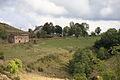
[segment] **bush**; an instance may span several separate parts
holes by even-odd
[[[91,32],[91,36],[96,36],[95,32]]]
[[[43,72],[43,68],[39,67],[38,66],[38,71],[41,72]]]
[[[0,28],[0,38],[5,39],[7,38],[7,35],[5,30]]]
[[[18,73],[19,69],[23,68],[22,67],[22,61],[19,59],[15,59],[11,60],[7,66],[8,71],[13,74],[14,74]]]
[[[93,70],[93,65],[97,62],[97,58],[96,58],[91,50],[87,49],[82,49],[84,50],[78,49],[75,53],[72,60],[69,62],[69,67],[68,65],[69,72],[71,75],[78,74],[85,74],[87,78],[88,76],[89,78],[90,73],[91,74]]]
[[[110,29],[102,35],[100,40],[96,41],[94,47],[98,48],[99,49],[101,47],[105,47],[103,48],[109,49],[111,47],[115,46],[120,45],[120,36],[119,32],[115,29]]]
[[[118,80],[120,80],[120,44],[119,46],[115,46],[111,47],[110,51],[112,52],[110,53],[115,55],[116,63],[116,68],[115,69],[117,70],[115,70],[117,77]]]
[[[97,76],[97,79],[99,80],[103,80],[102,76]]]
[[[0,52],[0,59],[2,59],[3,61],[4,57],[4,53],[2,52]]]
[[[84,74],[75,74],[73,78],[75,79],[73,80],[88,80]]]
[[[46,38],[47,36],[47,32],[45,31],[40,31],[42,32],[37,32],[36,36],[38,37],[36,38]]]
[[[97,57],[102,60],[107,59],[108,58],[108,54],[107,50],[103,47],[99,48],[99,49],[97,53]]]
[[[106,71],[104,72],[101,73],[101,74],[103,78],[103,80],[117,80],[117,78],[115,74],[116,73]]]

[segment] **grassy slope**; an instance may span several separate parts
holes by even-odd
[[[13,33],[27,33],[23,31],[16,28],[5,23],[0,23],[0,28],[4,29],[4,31],[5,29],[8,34]]]
[[[43,48],[59,48],[72,47],[80,47],[81,48],[88,47],[94,44],[94,42],[98,39],[100,38],[97,37],[88,37],[84,38],[77,38],[79,39],[75,38],[65,38],[55,39],[41,40],[40,44],[41,42],[42,44],[38,47]]]
[[[44,40],[46,39],[40,39],[36,45],[30,44],[25,43],[27,44],[8,44],[0,45],[1,49],[1,51],[2,51],[4,52],[6,57],[11,57],[16,56],[14,57],[24,56],[24,57],[29,55],[42,53],[47,53],[47,52],[51,53],[55,53],[55,51],[60,52],[58,51],[61,47],[61,49],[71,48],[72,49],[76,47],[82,48],[92,46],[97,39],[99,39],[99,37],[91,37],[86,38],[81,38],[77,39],[75,38],[71,38],[63,39],[65,38],[54,39],[50,39]]]
[[[44,40],[46,39],[40,39],[37,44],[33,45],[34,44],[8,44],[0,45],[0,51],[4,52],[5,56],[6,59],[9,60],[7,59],[12,59],[13,57],[17,57],[21,59],[24,63],[26,65],[30,65],[30,67],[34,70],[32,71],[38,72],[38,68],[42,68],[44,70],[41,73],[47,76],[65,78],[63,77],[67,77],[68,75],[65,70],[65,66],[70,59],[72,58],[72,54],[71,49],[73,52],[76,48],[80,47],[81,48],[92,46],[97,39],[99,39],[99,37],[88,37],[86,38],[77,38],[79,39],[73,38],[62,38],[54,39],[50,39]]]

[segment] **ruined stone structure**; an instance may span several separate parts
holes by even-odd
[[[8,39],[9,42],[14,43],[22,43],[29,42],[29,35],[27,34],[11,34]]]

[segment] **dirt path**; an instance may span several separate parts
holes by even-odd
[[[20,73],[20,76],[21,80],[66,80],[64,79],[52,78],[50,78],[38,75],[39,74],[27,73]]]

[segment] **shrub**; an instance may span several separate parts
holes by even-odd
[[[120,80],[120,44],[119,46],[115,46],[111,47],[110,51],[112,52],[110,53],[115,55],[116,63],[116,72],[115,70],[117,77],[117,79]]]
[[[4,53],[2,52],[0,52],[0,59],[4,59]]]
[[[91,32],[91,36],[96,36],[95,32]]]
[[[73,57],[73,58],[69,63],[68,70],[69,68],[69,73],[73,75],[76,74],[85,74],[88,78],[89,76],[92,72],[93,70],[93,66],[97,61],[96,57],[94,56],[92,51],[88,49],[82,49],[84,50],[78,49],[75,53]]]
[[[116,75],[112,72],[104,71],[106,72],[102,72],[101,74],[103,78],[103,80],[117,80]]]
[[[22,67],[22,61],[21,60],[16,58],[15,60],[14,58],[15,63],[18,67],[20,70]]]
[[[19,69],[23,68],[22,67],[22,61],[19,59],[15,59],[11,60],[7,66],[8,71],[13,74],[14,74],[18,73]]]
[[[97,79],[99,80],[103,80],[102,76],[97,76]]]
[[[99,49],[101,47],[103,47],[109,49],[111,47],[115,46],[120,45],[120,36],[119,32],[115,29],[110,29],[102,35],[100,40],[96,41],[94,46]]]
[[[103,47],[99,48],[99,49],[97,53],[97,57],[102,60],[107,59],[108,58],[108,54],[107,50]]]
[[[75,79],[73,80],[88,80],[84,74],[75,74],[73,78]]]
[[[7,38],[7,35],[5,30],[0,28],[0,38],[5,39]]]
[[[38,71],[41,72],[43,72],[43,68],[39,67],[38,66]]]
[[[45,31],[40,31],[42,32],[37,32],[36,36],[38,37],[36,38],[46,38],[47,36],[47,32]]]

